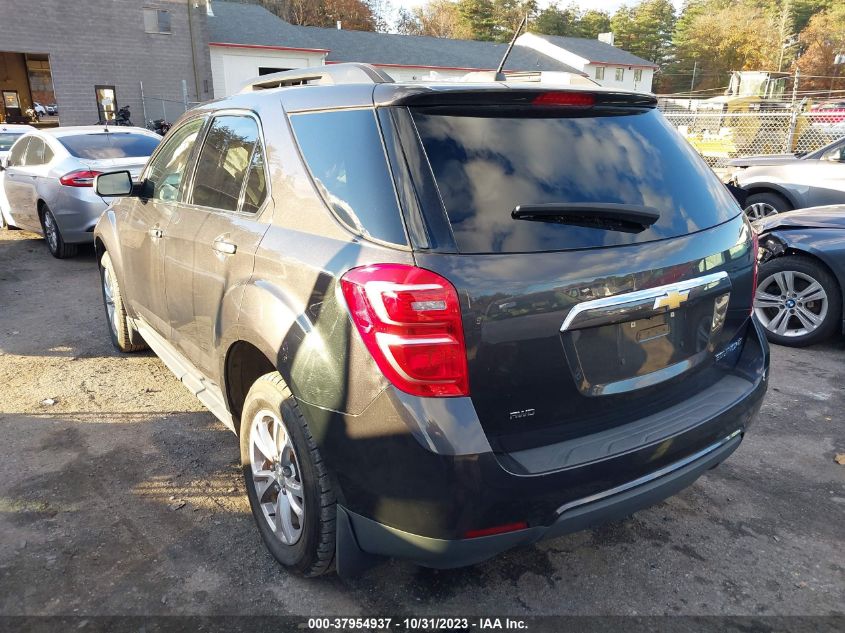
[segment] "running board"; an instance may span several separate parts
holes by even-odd
[[[187,359],[168,342],[156,332],[142,319],[132,319],[133,326],[142,336],[144,340],[171,371],[183,384],[196,397],[223,423],[232,431],[236,432],[234,421],[227,408],[223,394],[219,387],[209,380]]]

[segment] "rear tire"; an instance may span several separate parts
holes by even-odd
[[[240,427],[241,459],[247,492],[254,518],[266,547],[280,564],[300,575],[312,578],[334,570],[336,522],[336,499],[328,471],[306,421],[289,389],[278,372],[271,372],[259,378],[251,387],[245,399]]]
[[[78,253],[78,245],[65,243],[55,218],[47,205],[42,203],[40,215],[43,233],[47,245],[50,252],[55,258],[62,259],[73,257]]]
[[[100,264],[101,287],[109,330],[112,342],[115,348],[124,353],[129,353],[143,350],[149,348],[140,335],[132,326],[127,316],[123,300],[109,253],[105,252],[101,257]]]
[[[792,210],[792,205],[782,196],[778,194],[770,192],[765,192],[751,195],[747,198],[744,210],[750,221],[757,220],[767,216]]]
[[[789,255],[768,261],[759,267],[758,286],[755,293],[755,314],[763,326],[770,342],[786,346],[801,347],[821,342],[834,335],[841,326],[842,292],[837,281],[823,265],[811,257],[799,255]],[[787,287],[792,283],[793,291]]]

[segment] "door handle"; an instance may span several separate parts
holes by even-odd
[[[161,229],[157,228],[151,228],[153,229],[149,229],[148,233],[152,239],[158,239],[162,237],[163,236],[163,232]]]
[[[237,247],[235,244],[222,240],[215,240],[212,245],[213,249],[219,252],[224,254],[231,255],[236,253]]]

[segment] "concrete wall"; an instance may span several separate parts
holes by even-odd
[[[158,95],[171,100],[167,105],[167,117],[173,121],[182,111],[182,79],[186,80],[189,102],[205,101],[212,98],[212,87],[205,2],[178,0],[87,0],[83,3],[70,3],[65,0],[2,0],[0,36],[0,51],[48,53],[61,125],[95,124],[98,119],[94,85],[114,85],[118,105],[130,104],[133,123],[143,125],[140,81],[147,96]],[[170,34],[145,33],[143,10],[146,6],[170,11],[172,27]],[[149,100],[148,119],[157,118],[161,101]]]

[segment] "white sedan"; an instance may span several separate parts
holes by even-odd
[[[0,123],[0,161],[3,161],[9,154],[11,147],[18,138],[28,132],[36,130],[31,125],[21,125]],[[4,190],[3,181],[4,173],[0,170],[0,228],[4,228],[7,226],[14,226],[11,216],[8,202]]]

